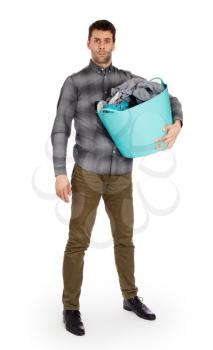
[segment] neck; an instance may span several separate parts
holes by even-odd
[[[108,62],[104,63],[100,63],[95,61],[94,58],[91,58],[94,63],[103,68],[105,68],[109,66],[109,64],[110,66],[112,62],[111,58]]]

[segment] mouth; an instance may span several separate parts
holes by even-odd
[[[105,56],[107,54],[105,53],[98,53],[99,56]]]

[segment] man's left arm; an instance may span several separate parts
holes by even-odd
[[[169,95],[170,101],[172,113],[173,118],[173,122],[174,124],[176,120],[179,120],[180,122],[181,128],[183,125],[183,117],[182,106],[180,102],[177,98],[170,94]]]
[[[167,132],[166,135],[155,140],[156,142],[156,148],[161,148],[162,144],[164,146],[164,142],[168,144],[166,148],[163,149],[165,150],[171,148],[175,142],[178,135],[183,125],[183,117],[182,106],[178,98],[170,94],[169,95],[170,100],[172,115],[173,122],[174,123],[165,125],[165,126],[163,130]],[[140,76],[132,73],[130,71],[131,77],[132,78],[139,78],[137,77],[144,79],[144,81],[148,81],[147,79]]]
[[[160,148],[166,144],[167,144],[167,147],[163,149],[165,150],[169,149],[172,147],[175,142],[178,135],[183,125],[183,116],[182,107],[180,101],[175,97],[170,94],[169,95],[171,106],[173,122],[174,123],[165,125],[163,131],[166,131],[166,135],[155,140],[156,142],[156,148]]]

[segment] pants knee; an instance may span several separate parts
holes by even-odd
[[[83,252],[89,247],[89,243],[91,243],[88,241],[82,242],[78,240],[75,240],[71,238],[72,239],[68,239],[66,244],[65,251],[69,253],[82,251]]]

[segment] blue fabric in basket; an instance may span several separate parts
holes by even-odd
[[[125,100],[122,100],[119,104],[115,102],[116,103],[110,104],[106,104],[105,103],[104,108],[108,108],[118,110],[124,110],[128,108],[129,107],[129,103]]]

